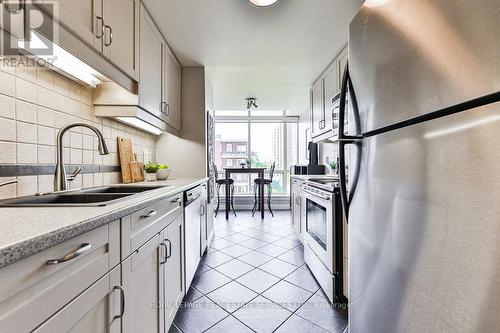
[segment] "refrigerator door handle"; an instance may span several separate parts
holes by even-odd
[[[359,113],[357,101],[352,83],[349,74],[349,64],[347,64],[343,76],[341,90],[339,110],[339,167],[340,191],[342,204],[347,223],[349,220],[349,206],[355,191],[359,177],[361,156],[361,140],[363,136],[358,134],[361,130]],[[350,190],[348,195],[347,186],[346,164],[345,147],[348,145],[354,145],[357,147],[356,152],[356,161],[355,168],[352,179],[350,179]],[[349,92],[351,108],[353,112],[354,128],[356,132],[356,135],[346,135],[345,132],[346,102],[347,94]]]

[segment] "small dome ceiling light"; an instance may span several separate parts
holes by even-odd
[[[246,98],[247,106],[247,110],[251,110],[253,108],[257,109],[258,107],[257,102],[257,98]]]
[[[249,2],[253,5],[257,7],[268,7],[273,5],[277,3],[280,0],[249,0]]]

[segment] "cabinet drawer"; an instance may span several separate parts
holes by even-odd
[[[182,204],[182,193],[157,202],[149,206],[135,212],[130,215],[121,219],[122,227],[122,260],[124,259],[158,233],[183,213]]]
[[[7,332],[23,332],[30,331],[42,323],[100,278],[104,276],[110,269],[119,263],[119,222],[115,221],[55,246],[0,270],[0,321],[0,327]],[[72,258],[69,254],[75,254]],[[55,260],[60,260],[58,264]]]
[[[118,266],[95,283],[67,305],[60,310],[52,317],[35,330],[36,333],[71,332],[75,333],[79,332],[106,333],[119,333],[121,329],[121,306],[126,304],[122,303],[120,291],[120,267]]]

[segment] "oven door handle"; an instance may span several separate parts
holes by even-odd
[[[301,189],[304,191],[304,192],[313,196],[316,197],[327,200],[331,200],[332,199],[328,196],[325,196],[318,193],[315,193],[304,188]]]

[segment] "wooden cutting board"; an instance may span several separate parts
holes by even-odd
[[[144,174],[142,164],[142,162],[137,162],[136,160],[136,156],[137,155],[133,154],[133,161],[130,162],[130,166],[131,172],[132,182],[144,181]]]
[[[133,159],[132,143],[130,139],[118,137],[118,146],[120,162],[121,167],[122,179],[123,183],[130,183],[133,181],[132,177],[131,168],[130,164]]]

